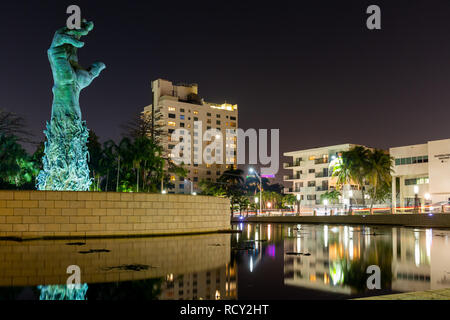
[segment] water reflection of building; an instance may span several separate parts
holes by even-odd
[[[450,231],[434,231],[430,229],[381,228],[337,226],[321,226],[307,227],[303,226],[299,231],[289,228],[287,233],[289,237],[284,240],[285,252],[304,253],[309,253],[309,256],[301,255],[284,255],[284,284],[333,292],[350,294],[355,293],[359,290],[366,290],[365,282],[369,275],[360,277],[360,283],[349,280],[349,270],[365,270],[366,266],[373,264],[379,265],[382,273],[385,277],[381,288],[402,292],[432,290],[450,287],[450,256],[444,253],[449,252],[450,246],[448,239],[450,235]],[[352,265],[357,267],[352,269]]]
[[[393,289],[400,291],[411,291],[434,290],[446,288],[450,288],[450,255],[446,254],[450,248],[449,238],[450,232],[430,229],[410,229],[394,228],[393,236],[394,252],[393,271],[394,269]]]
[[[209,300],[232,299],[237,299],[237,279],[236,264],[231,265],[227,264],[225,266],[210,270],[180,275],[168,274],[162,286],[162,291],[160,299],[165,300],[191,300],[204,299]]]
[[[328,226],[323,226],[322,229],[315,228],[304,228],[297,231],[292,231],[293,238],[285,239],[284,244],[284,248],[285,252],[294,253],[310,254],[309,256],[301,255],[285,254],[284,262],[284,283],[288,285],[347,294],[351,294],[351,288],[343,284],[344,277],[343,266],[339,263],[340,259],[357,257],[359,254],[359,247],[353,245],[354,241],[353,236],[360,236],[352,234],[353,227],[333,227],[330,231]],[[287,233],[291,233],[290,229]]]
[[[425,230],[416,230],[397,228],[393,228],[393,265],[392,265],[394,277],[392,283],[392,289],[396,291],[422,291],[431,289],[431,269],[430,265],[431,259],[431,249],[432,233],[431,229]]]

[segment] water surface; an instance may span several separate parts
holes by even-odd
[[[30,241],[26,242],[0,241],[0,299],[87,299],[91,300],[154,299],[344,299],[381,294],[450,288],[450,231],[446,230],[380,227],[292,224],[241,224],[232,225],[240,233],[150,238],[76,240],[72,241]],[[381,273],[381,290],[368,290],[367,285],[367,268],[371,265],[379,266]],[[67,286],[67,267],[71,265],[79,266],[81,285],[77,287]]]

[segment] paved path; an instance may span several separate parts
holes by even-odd
[[[355,299],[356,300],[450,300],[450,289],[442,289],[438,290],[434,290],[415,292],[396,294],[378,296],[370,297]]]

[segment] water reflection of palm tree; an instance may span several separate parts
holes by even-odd
[[[343,274],[343,284],[351,287],[359,293],[367,291],[367,280],[370,274],[367,274],[367,268],[371,265],[375,265],[379,267],[381,272],[381,289],[385,290],[387,289],[391,289],[393,276],[392,269],[392,258],[393,251],[392,244],[384,241],[374,241],[374,244],[368,247],[364,254],[357,260],[340,260]],[[376,242],[380,242],[377,245]]]

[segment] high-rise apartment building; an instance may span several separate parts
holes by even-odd
[[[197,84],[184,84],[174,85],[171,81],[160,79],[152,81],[153,103],[143,109],[144,116],[153,114],[154,123],[163,133],[161,137],[161,143],[167,155],[171,156],[174,148],[179,141],[173,141],[171,135],[177,129],[190,134],[191,140],[191,163],[185,163],[184,167],[189,171],[186,178],[171,176],[171,183],[175,187],[166,189],[170,193],[186,193],[197,192],[199,188],[198,184],[202,179],[215,182],[226,169],[236,168],[237,150],[237,144],[236,137],[226,133],[228,129],[238,129],[238,106],[226,103],[210,103],[199,97]],[[203,139],[205,132],[210,129],[217,129],[222,133],[223,155],[219,155],[223,163],[208,164],[204,161],[195,161],[194,157],[203,159],[203,152],[211,142]],[[214,142],[214,136],[210,139]]]

